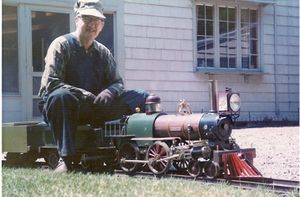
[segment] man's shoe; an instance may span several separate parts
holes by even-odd
[[[61,173],[66,172],[71,172],[71,163],[67,162],[63,159],[60,159],[57,166],[54,171],[55,172]]]

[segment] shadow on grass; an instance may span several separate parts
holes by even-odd
[[[109,167],[111,166],[95,167],[87,169],[83,168],[80,164],[74,166],[74,171],[73,169],[72,173],[94,174],[114,174],[114,172],[115,168]],[[25,164],[19,163],[21,164],[10,164],[5,161],[7,160],[2,160],[2,167],[9,168],[16,168],[31,169],[50,170],[54,171],[55,170],[51,168],[46,164],[48,163],[44,162],[37,161],[31,164]]]

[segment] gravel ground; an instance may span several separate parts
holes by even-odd
[[[265,177],[280,179],[295,180],[300,181],[300,168],[299,131],[299,127],[268,127],[266,128],[254,128],[238,129],[234,129],[232,133],[232,137],[236,139],[237,144],[242,148],[256,148],[256,157],[254,160],[254,165],[262,174]]]

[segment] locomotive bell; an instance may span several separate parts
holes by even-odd
[[[161,111],[161,101],[159,96],[153,94],[149,95],[146,99],[145,106],[145,110],[146,114],[151,114],[156,113]]]

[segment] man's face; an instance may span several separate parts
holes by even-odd
[[[99,18],[97,17],[86,15],[80,15],[82,16],[77,16],[75,20],[76,22],[76,26],[78,33],[79,31],[80,36],[86,39],[89,39],[94,40],[102,30],[104,26],[104,19]]]

